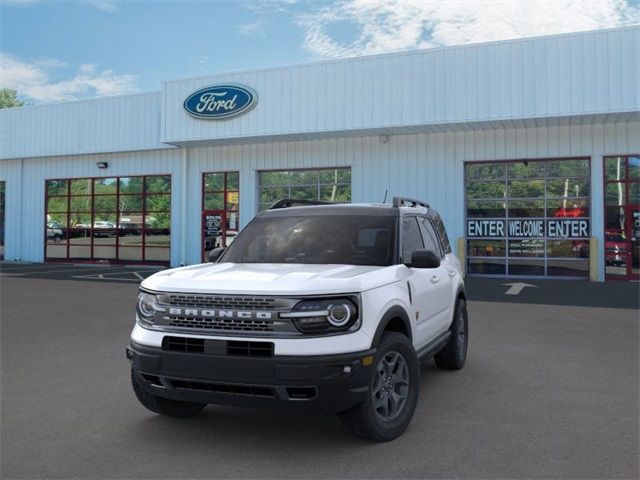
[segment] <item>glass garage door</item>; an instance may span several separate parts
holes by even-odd
[[[590,201],[590,162],[588,158],[568,159],[507,161],[495,162],[470,162],[465,164],[465,181],[467,272],[472,275],[587,278],[589,273]]]
[[[171,176],[150,176],[66,179],[46,180],[45,260],[63,260],[96,261],[134,263],[138,262],[168,264],[170,259]]]
[[[604,234],[605,270],[607,280],[640,280],[640,156],[616,156],[604,158],[604,172],[605,210],[604,221],[605,229]]]

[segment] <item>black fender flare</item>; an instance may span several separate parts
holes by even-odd
[[[389,308],[382,317],[375,332],[372,344],[372,349],[378,346],[382,336],[387,326],[393,319],[397,318],[401,319],[408,334],[409,340],[413,342],[413,333],[409,315],[404,308],[398,305],[396,305]]]

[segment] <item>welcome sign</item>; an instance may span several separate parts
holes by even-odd
[[[589,238],[589,219],[515,219],[511,220],[493,219],[475,219],[473,220],[467,220],[467,237],[470,238],[551,238],[558,239]]]
[[[251,89],[247,87],[238,85],[215,85],[197,91],[192,94],[185,100],[183,105],[188,114],[196,118],[213,120],[224,119],[240,115],[245,113],[255,106],[257,102],[257,94]]]

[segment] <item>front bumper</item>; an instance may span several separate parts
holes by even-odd
[[[218,354],[166,351],[161,348],[145,346],[131,342],[127,349],[127,356],[131,362],[136,379],[142,388],[155,395],[174,400],[250,407],[283,409],[325,413],[333,413],[346,410],[365,400],[372,374],[374,349],[355,353],[317,356],[287,356],[253,357]]]

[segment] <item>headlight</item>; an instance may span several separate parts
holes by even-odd
[[[288,318],[292,320],[297,329],[304,333],[331,333],[357,330],[360,325],[356,303],[356,299],[344,298],[332,298],[330,299],[313,299],[300,301],[291,312],[283,313],[279,314],[281,318]]]
[[[137,304],[137,312],[140,320],[148,324],[153,324],[153,319],[158,309],[158,301],[156,295],[144,291],[140,291],[138,295]]]

